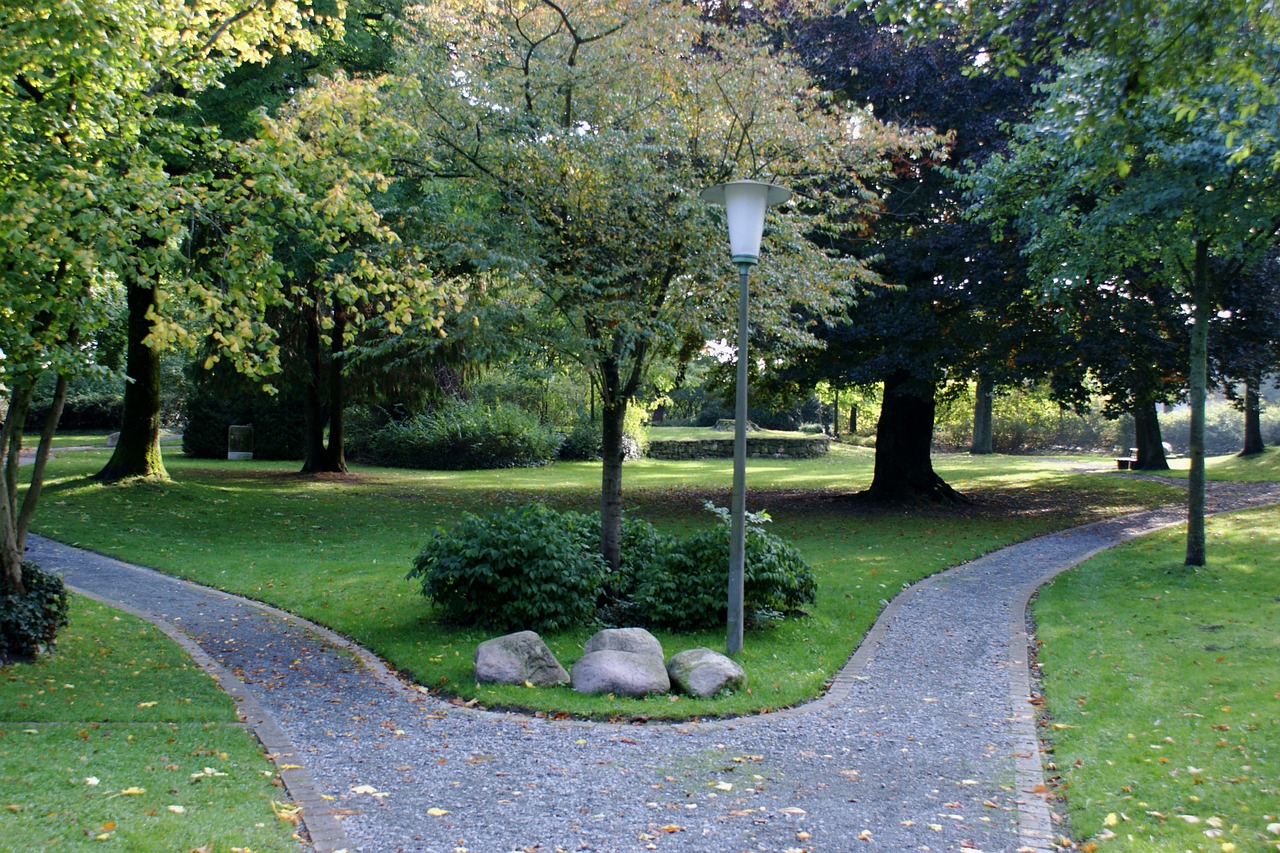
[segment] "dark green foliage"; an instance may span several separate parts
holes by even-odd
[[[43,572],[35,564],[23,562],[22,579],[25,589],[25,595],[7,594],[0,598],[0,661],[29,658],[52,646],[58,631],[67,624],[69,607],[66,589],[60,577]]]
[[[439,410],[388,423],[368,434],[360,435],[353,431],[348,442],[348,455],[371,464],[433,470],[471,470],[537,466],[550,462],[559,447],[560,438],[553,430],[539,423],[535,416],[509,404],[486,405],[470,402],[455,402]]]
[[[448,531],[438,530],[419,555],[408,577],[421,579],[423,594],[441,607],[447,621],[499,630],[554,630],[585,621],[686,630],[713,627],[726,621],[729,527],[723,523],[682,538],[663,535],[647,522],[623,516],[621,562],[619,571],[610,574],[600,555],[600,513],[555,512],[537,504],[485,516],[469,515]],[[816,584],[811,570],[796,549],[758,527],[748,528],[744,606],[754,619],[798,613],[816,601]]]
[[[600,424],[587,417],[579,417],[565,436],[559,450],[559,458],[565,461],[595,461],[601,458],[602,431]]]
[[[598,523],[593,527],[589,517],[578,513],[557,513],[538,503],[484,516],[469,514],[448,531],[437,530],[416,559],[407,579],[421,579],[422,593],[442,607],[448,621],[503,631],[564,629],[592,618],[598,593],[608,570],[598,550]]]
[[[98,430],[113,431],[119,428],[123,409],[123,381],[114,374],[103,373],[78,376],[68,383],[67,396],[58,425],[61,430]],[[54,396],[57,376],[47,370],[35,384],[24,427],[28,432],[39,432],[45,422]]]
[[[287,386],[278,394],[272,396],[241,376],[215,377],[197,368],[191,371],[192,385],[185,404],[185,421],[183,433],[183,449],[186,454],[200,458],[226,458],[228,447],[228,427],[234,424],[252,424],[254,428],[253,456],[259,459],[302,459],[305,451],[305,409],[296,391]]]
[[[719,524],[676,541],[637,578],[635,596],[636,609],[644,614],[647,625],[678,630],[692,630],[724,624],[726,618],[729,552],[729,526]],[[784,615],[799,612],[816,601],[816,582],[812,571],[797,550],[775,535],[749,525],[746,536],[744,606],[749,621],[778,614]]]

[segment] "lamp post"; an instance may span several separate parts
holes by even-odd
[[[701,193],[703,200],[726,207],[732,261],[739,270],[739,329],[738,333],[733,486],[731,509],[731,526],[727,629],[727,651],[730,656],[742,651],[744,620],[745,493],[747,399],[748,287],[749,271],[758,261],[766,209],[787,200],[792,193],[784,187],[753,181],[737,181],[705,189]]]

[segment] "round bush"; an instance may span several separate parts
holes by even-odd
[[[418,556],[407,578],[421,580],[422,593],[440,607],[446,620],[459,624],[505,631],[525,630],[555,631],[593,619],[597,598],[608,570],[599,553],[598,523],[594,529],[589,517],[578,513],[557,513],[541,505],[530,505],[485,516],[469,514],[447,531],[437,530]]]
[[[27,659],[52,646],[59,630],[67,625],[69,608],[67,593],[61,577],[43,572],[32,563],[23,563],[21,572],[25,595],[7,594],[0,598],[0,660]]]
[[[634,604],[650,626],[678,630],[695,630],[724,624],[726,618],[729,551],[729,527],[720,524],[675,541],[659,558],[643,569],[635,582]],[[747,527],[744,561],[744,611],[749,621],[771,614],[789,614],[799,612],[816,601],[816,583],[811,569],[797,550],[777,536],[755,527]]]

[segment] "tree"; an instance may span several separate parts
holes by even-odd
[[[1229,308],[1214,319],[1214,338],[1221,343],[1214,347],[1213,369],[1215,380],[1243,411],[1245,424],[1242,456],[1259,454],[1265,450],[1261,427],[1261,388],[1266,377],[1275,372],[1280,355],[1280,301],[1277,289],[1280,285],[1280,246],[1273,246],[1239,275],[1226,279],[1223,301]]]
[[[1207,380],[1209,328],[1226,293],[1225,284],[1241,274],[1258,254],[1274,242],[1280,223],[1280,200],[1271,165],[1276,152],[1258,147],[1236,148],[1241,134],[1258,143],[1280,119],[1277,103],[1240,103],[1250,93],[1185,82],[1173,90],[1150,90],[1140,102],[1125,100],[1126,121],[1110,123],[1082,138],[1074,135],[1075,122],[1062,119],[1068,112],[1085,114],[1112,106],[1110,56],[1082,52],[1048,89],[1045,105],[1022,130],[1011,158],[995,158],[978,184],[979,213],[993,222],[1013,222],[1028,238],[1027,248],[1046,294],[1055,299],[1079,286],[1115,281],[1117,269],[1136,268],[1184,305],[1189,355],[1188,392],[1191,405],[1190,476],[1186,565],[1204,565],[1204,403]],[[1243,124],[1188,121],[1181,105],[1189,98],[1218,103],[1223,116],[1242,117]],[[1270,59],[1269,74],[1274,91],[1280,91],[1274,44],[1256,42],[1250,33],[1237,33],[1239,50]],[[1117,149],[1125,153],[1120,167],[1114,157]],[[1038,176],[1033,189],[1028,186],[1028,173]]]
[[[1002,121],[1017,119],[1030,104],[1031,90],[1027,80],[973,77],[956,47],[957,35],[909,44],[891,29],[876,24],[869,13],[818,17],[788,24],[787,32],[816,78],[844,101],[870,105],[880,119],[948,134],[948,150],[929,157],[899,159],[892,171],[875,177],[885,211],[872,228],[849,227],[839,239],[848,250],[877,254],[874,270],[899,289],[862,300],[845,318],[818,326],[825,347],[795,361],[782,378],[809,383],[822,378],[836,385],[885,384],[877,436],[875,470],[867,498],[886,501],[955,501],[964,499],[934,472],[930,458],[936,398],[950,385],[967,384],[976,373],[1001,384],[1022,378],[1009,370],[1017,350],[1026,348],[1047,325],[1029,316],[1035,306],[1023,304],[1019,257],[962,218],[961,190],[946,163],[979,162],[1003,144]]]
[[[225,210],[210,210],[203,226],[218,233],[200,252],[221,258],[229,246],[263,244],[272,264],[239,267],[280,292],[277,296],[301,322],[292,354],[302,359],[307,377],[307,442],[304,472],[346,472],[343,414],[346,402],[346,373],[360,346],[360,336],[376,324],[382,334],[396,335],[415,320],[438,332],[446,312],[457,308],[417,255],[382,218],[376,203],[390,188],[391,153],[408,146],[412,130],[382,111],[382,94],[396,83],[386,79],[354,80],[318,80],[273,117],[262,115],[259,135],[230,149],[223,197],[234,200]],[[233,341],[221,340],[205,364],[210,367]]]
[[[175,318],[175,308],[183,304],[187,262],[182,252],[192,207],[206,202],[209,189],[208,174],[200,170],[208,147],[217,144],[216,128],[195,128],[180,121],[192,95],[213,86],[226,72],[248,63],[266,63],[274,54],[317,45],[322,30],[340,27],[340,21],[292,3],[237,0],[230,2],[178,2],[174,0],[140,0],[71,4],[49,0],[49,16],[58,23],[65,44],[93,44],[105,61],[118,64],[126,81],[112,93],[119,137],[108,164],[113,173],[130,179],[111,200],[117,215],[130,226],[117,231],[118,241],[106,258],[126,288],[129,312],[124,410],[120,441],[97,478],[108,481],[131,477],[166,478],[159,447],[160,348],[166,343],[198,337]],[[192,304],[216,302],[216,311],[244,316],[262,309],[252,292],[221,296],[205,291]],[[261,329],[245,326],[241,332],[256,336]],[[67,87],[74,92],[79,80],[68,77]],[[166,295],[161,282],[171,282],[172,293]],[[185,321],[199,324],[200,317],[188,314]],[[245,347],[245,355],[261,351],[256,347]]]
[[[536,311],[560,318],[558,337],[548,343],[579,364],[599,395],[603,433],[602,552],[615,567],[619,561],[623,418],[657,356],[694,353],[708,339],[727,337],[735,311],[722,221],[697,194],[700,189],[734,178],[764,178],[792,185],[799,200],[774,220],[755,286],[753,316],[758,332],[796,343],[806,336],[792,321],[796,304],[815,314],[830,312],[873,279],[856,260],[833,261],[816,247],[833,219],[859,220],[869,215],[869,195],[859,178],[882,169],[886,153],[915,143],[906,135],[892,133],[865,111],[840,109],[787,59],[770,51],[754,28],[729,29],[703,16],[695,4],[616,1],[566,7],[548,0],[512,3],[437,3],[423,10],[404,70],[413,80],[394,108],[421,131],[421,147],[404,158],[421,165],[424,192],[462,182],[497,213],[470,233],[476,267],[500,268],[536,294]]]

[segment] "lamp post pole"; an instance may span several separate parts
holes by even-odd
[[[733,485],[731,511],[727,630],[727,653],[734,656],[742,650],[744,627],[745,527],[746,432],[748,414],[747,398],[749,321],[748,316],[749,272],[757,264],[766,208],[781,203],[790,197],[790,191],[782,187],[753,181],[738,181],[705,189],[701,194],[705,200],[726,207],[733,264],[737,266],[739,274],[738,326]]]
[[[738,262],[739,280],[739,318],[737,358],[733,478],[731,505],[731,536],[730,541],[727,630],[727,650],[730,655],[736,654],[742,649],[744,632],[745,532],[746,431],[748,416],[748,341],[749,333],[748,310],[748,281],[752,262]]]

